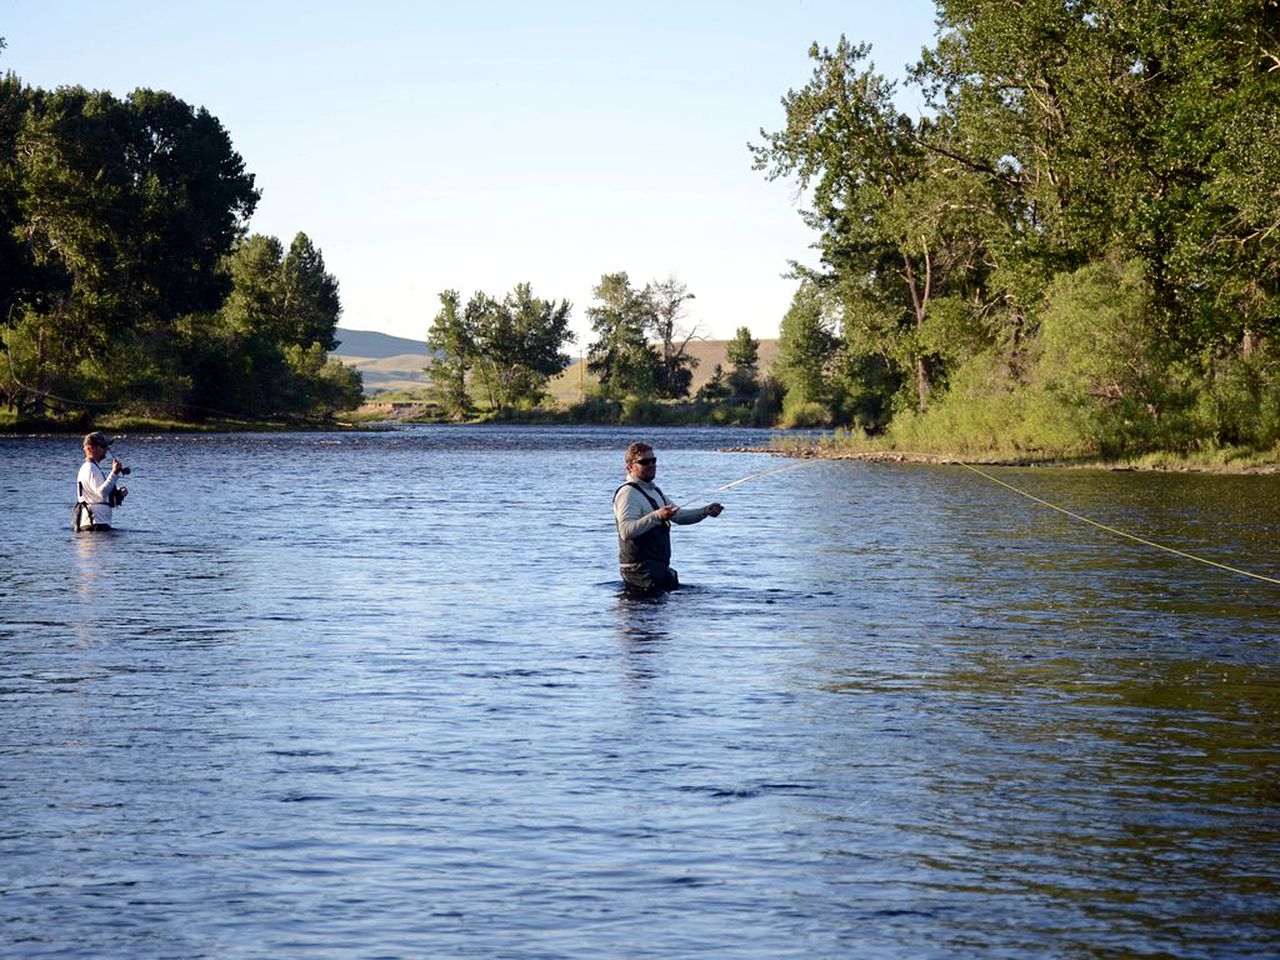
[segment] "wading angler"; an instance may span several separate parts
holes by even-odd
[[[118,484],[117,478],[130,472],[113,455],[111,470],[106,472],[100,465],[107,453],[109,444],[104,434],[95,431],[85,436],[83,442],[84,460],[78,474],[76,487],[77,499],[73,512],[72,527],[75,532],[111,530],[113,509],[120,506],[128,493],[127,487]]]
[[[619,545],[620,572],[628,587],[644,591],[670,590],[679,586],[677,571],[670,567],[671,552],[670,529],[672,523],[683,525],[698,523],[707,517],[718,517],[724,508],[717,502],[700,508],[676,507],[655,484],[657,458],[651,445],[636,442],[628,447],[625,456],[627,479],[615,492],[613,505]]]

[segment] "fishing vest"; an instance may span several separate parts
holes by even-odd
[[[671,557],[671,548],[669,522],[664,521],[637,538],[628,540],[619,536],[619,566],[638,565],[648,569],[659,568],[665,570],[669,565]],[[625,487],[633,487],[645,497],[656,511],[664,504],[656,502],[643,488],[633,482],[626,482],[615,491],[614,498]],[[660,489],[655,487],[659,494],[665,498]]]

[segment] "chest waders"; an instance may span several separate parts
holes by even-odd
[[[670,522],[664,521],[642,535],[630,540],[619,537],[619,561],[621,575],[628,585],[644,591],[673,589],[679,585],[677,573],[669,565],[671,557]],[[635,483],[628,482],[619,487],[614,496],[625,487],[634,487],[657,510],[663,505],[655,501],[645,490]],[[660,496],[665,498],[660,489],[656,488]]]

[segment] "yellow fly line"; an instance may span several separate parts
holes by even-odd
[[[1075,513],[1016,487],[970,464],[960,461],[960,465],[977,474],[1030,500],[1077,520],[1113,534],[1168,553],[1250,578],[1274,584],[1280,584],[1280,580],[1227,565],[1189,553],[1146,539]]]
[[[1079,521],[1120,537],[1190,560],[1264,582],[1280,585],[1279,579],[1245,570],[1179,550],[1102,523],[1071,511],[1019,488],[971,464],[961,461],[954,461],[960,465],[992,482],[1032,501]],[[820,458],[814,458],[763,470],[685,499],[681,507],[686,506],[716,494],[764,477],[800,468],[816,462],[825,462]]]

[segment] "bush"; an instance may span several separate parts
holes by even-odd
[[[568,416],[572,421],[595,423],[606,423],[611,424],[620,422],[622,407],[621,403],[597,395],[591,396],[580,402],[572,404],[568,409]]]
[[[820,403],[811,401],[792,404],[784,404],[779,426],[789,429],[808,429],[829,427],[833,420],[832,414],[829,408]]]
[[[668,422],[672,419],[669,409],[662,404],[654,400],[630,394],[622,403],[618,422],[630,424],[660,425]]]

